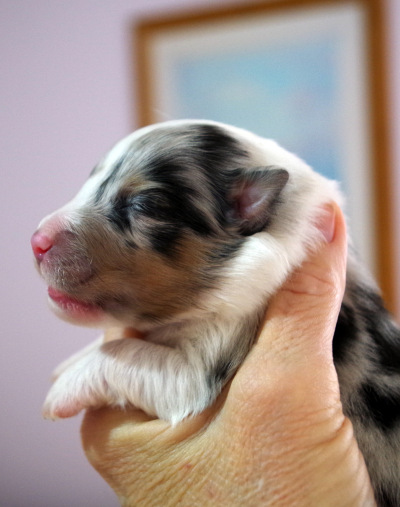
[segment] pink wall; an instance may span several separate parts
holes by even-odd
[[[79,437],[80,418],[56,423],[42,421],[40,407],[49,384],[49,374],[57,363],[92,339],[96,333],[67,325],[51,315],[46,306],[45,288],[32,267],[29,239],[38,222],[44,215],[69,199],[79,187],[99,157],[117,139],[129,132],[133,124],[128,23],[138,15],[166,12],[182,6],[211,5],[214,0],[71,0],[67,2],[15,0],[0,0],[0,47],[2,66],[0,86],[0,141],[2,160],[1,235],[2,239],[1,300],[0,413],[0,503],[1,507],[61,507],[74,506],[97,507],[117,505],[114,495],[87,463],[80,448]],[[393,134],[398,140],[400,128],[400,1],[387,0],[391,8],[391,81],[393,92]],[[395,146],[397,186],[399,191],[400,147]],[[395,211],[400,224],[400,207]]]

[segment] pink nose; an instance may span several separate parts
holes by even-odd
[[[37,230],[33,235],[31,239],[31,244],[33,252],[36,258],[39,262],[42,261],[45,254],[47,252],[52,248],[53,244],[52,240],[45,234]]]

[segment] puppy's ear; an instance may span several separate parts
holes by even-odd
[[[279,201],[279,197],[289,178],[289,174],[285,169],[274,167],[259,168],[252,170],[238,170],[234,171],[234,179],[230,194],[231,210],[231,219],[242,235],[249,236],[261,231],[266,228],[274,212],[274,208]]]

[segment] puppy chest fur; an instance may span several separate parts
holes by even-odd
[[[49,303],[60,317],[78,323],[106,328],[113,327],[116,339],[105,343],[100,340],[58,367],[55,381],[45,402],[44,413],[49,418],[69,417],[88,407],[104,405],[133,405],[174,424],[186,417],[200,412],[212,403],[243,360],[255,339],[260,317],[264,312],[269,298],[321,239],[315,220],[325,202],[343,202],[336,185],[313,171],[303,162],[273,142],[236,128],[212,122],[179,121],[161,124],[141,129],[116,145],[92,172],[85,185],[71,202],[42,221],[31,240],[37,267],[49,287]],[[352,420],[360,447],[365,457],[379,505],[400,505],[400,433],[400,333],[383,306],[375,287],[356,269],[354,259],[349,258],[347,287],[334,338],[333,349],[345,414]],[[124,338],[127,328],[146,339]]]

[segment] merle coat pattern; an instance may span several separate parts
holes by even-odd
[[[116,145],[94,170],[77,196],[63,208],[44,219],[31,240],[38,268],[49,287],[49,301],[55,312],[63,318],[79,323],[113,329],[115,339],[103,344],[101,339],[64,363],[56,370],[54,383],[45,402],[44,413],[48,418],[69,417],[90,406],[131,404],[174,424],[210,406],[243,360],[255,338],[259,321],[269,298],[296,266],[300,265],[309,250],[317,247],[321,237],[314,221],[324,203],[342,200],[336,184],[315,173],[303,162],[273,142],[236,128],[212,122],[179,121],[156,125],[138,131]],[[379,506],[400,506],[400,332],[385,309],[375,285],[358,267],[350,253],[348,261],[347,286],[334,337],[333,350],[344,411],[354,425],[355,434],[366,461]],[[124,328],[140,331],[146,338],[124,338]]]

